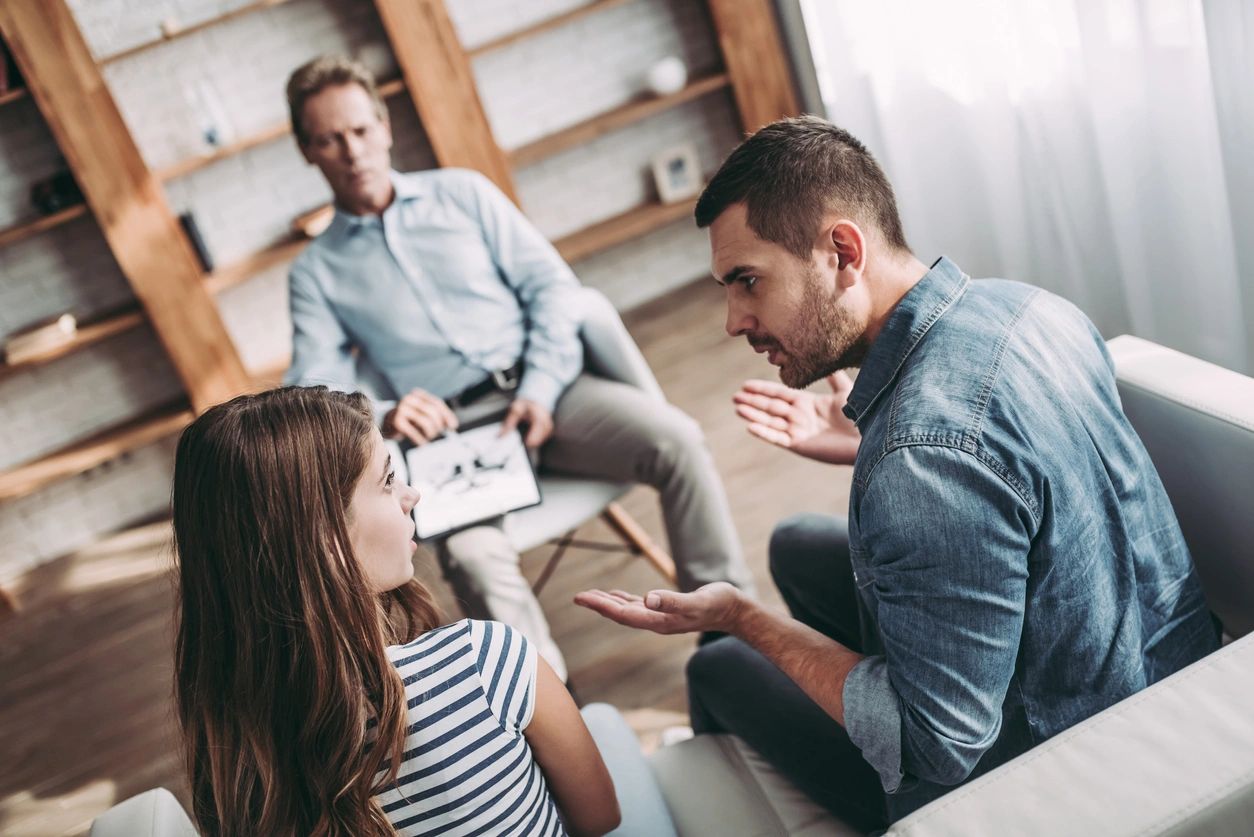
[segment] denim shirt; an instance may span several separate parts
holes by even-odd
[[[942,257],[893,310],[865,359],[845,410],[862,432],[850,499],[850,546],[868,656],[852,670],[843,689],[847,733],[881,777],[893,819],[1214,651],[1218,638],[1170,502],[1144,447],[1122,412],[1106,344],[1085,316],[1067,301],[1034,287],[1005,280],[972,280]]]
[[[293,358],[286,382],[350,390],[357,389],[355,347],[382,376],[394,396],[419,387],[445,399],[522,360],[524,370],[517,394],[552,411],[558,398],[583,367],[577,315],[569,293],[579,282],[552,246],[487,178],[477,172],[449,168],[408,174],[391,173],[396,199],[380,216],[355,216],[338,209],[330,226],[304,250],[291,269],[289,285],[293,335]]]

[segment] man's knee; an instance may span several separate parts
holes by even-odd
[[[649,433],[651,456],[645,457],[651,474],[641,474],[641,481],[648,482],[655,478],[669,473],[696,454],[705,454],[705,439],[698,423],[684,412],[670,404],[661,406],[650,422]]]
[[[690,689],[696,694],[720,693],[725,691],[729,682],[746,669],[742,663],[744,653],[750,649],[743,642],[733,637],[726,637],[701,646],[689,659],[686,668],[687,681]]]
[[[815,562],[831,557],[830,552],[839,545],[843,532],[831,516],[813,513],[800,513],[781,520],[772,531],[768,549],[768,558],[771,575],[777,587],[791,586],[813,571]]]
[[[490,526],[476,526],[451,535],[442,544],[441,552],[446,571],[455,571],[473,578],[486,578],[517,569],[519,557],[501,528]]]

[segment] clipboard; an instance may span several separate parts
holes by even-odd
[[[420,499],[413,511],[417,537],[421,542],[443,537],[470,526],[539,504],[542,500],[538,479],[520,431],[516,430],[501,437],[502,422],[497,420],[451,433],[422,445],[402,448],[408,483],[420,493]]]

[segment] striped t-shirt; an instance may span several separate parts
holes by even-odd
[[[522,634],[498,622],[465,620],[430,631],[407,645],[388,647],[387,654],[405,682],[409,723],[404,755],[396,784],[376,798],[396,830],[403,835],[562,835],[566,833],[544,779],[523,734],[533,715],[537,666],[536,652]]]

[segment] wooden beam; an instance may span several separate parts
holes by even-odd
[[[517,202],[509,161],[496,142],[481,103],[470,64],[442,0],[374,0],[414,104],[439,165],[476,169],[491,179],[504,193]]]
[[[787,55],[775,16],[774,4],[769,0],[707,0],[732,86],[743,129],[748,133],[780,118],[799,115],[800,108]]]
[[[191,247],[165,201],[161,185],[146,166],[64,0],[6,0],[0,4],[0,29],[34,98],[99,223],[116,260],[132,286],[180,376],[194,406],[200,411],[249,388],[249,380],[212,299],[201,283],[201,271]]]

